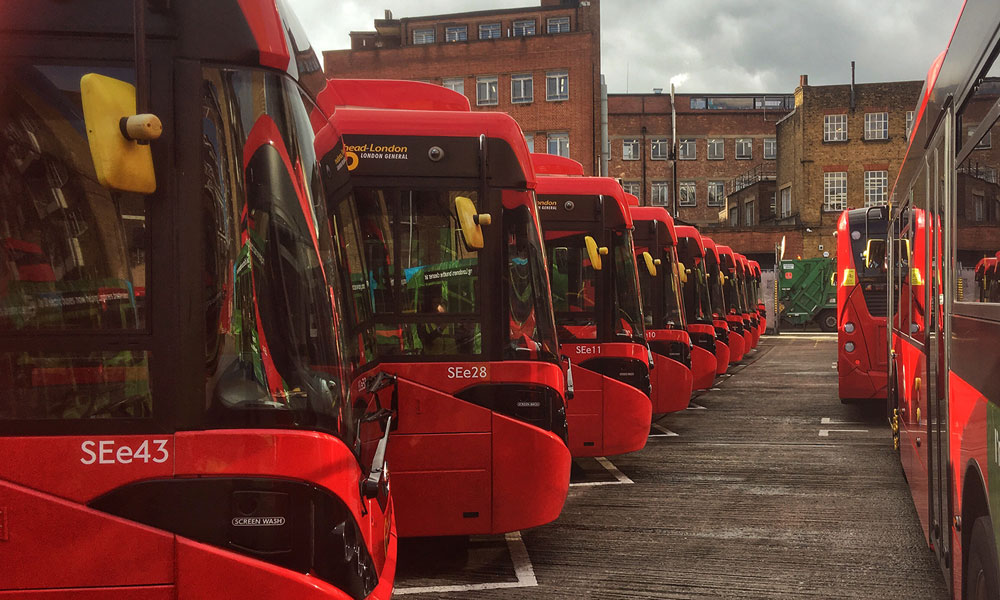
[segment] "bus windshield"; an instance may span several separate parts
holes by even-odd
[[[725,298],[722,284],[720,267],[714,252],[708,252],[706,258],[707,278],[706,276],[707,286],[709,291],[713,313],[717,316],[724,315],[727,311],[724,299]]]
[[[512,209],[504,208],[504,221],[506,233],[508,310],[509,330],[509,340],[504,349],[504,357],[517,360],[536,359],[558,362],[558,346],[550,287],[544,264],[545,251],[539,234],[540,228],[534,204],[518,206]]]
[[[615,337],[619,339],[630,339],[642,344],[646,344],[643,322],[637,269],[633,248],[632,232],[628,230],[614,231],[613,241],[615,304],[613,327]]]
[[[551,277],[552,297],[560,339],[598,341],[597,327],[596,294],[597,274],[590,261],[584,240],[591,233],[587,231],[557,230],[545,229],[544,234]]]

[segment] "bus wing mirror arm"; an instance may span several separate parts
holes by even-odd
[[[561,355],[561,359],[566,361],[567,365],[566,378],[566,399],[568,400],[574,398],[574,387],[572,371],[572,360],[566,355]]]
[[[374,456],[369,475],[361,483],[361,490],[364,497],[370,499],[374,499],[379,498],[381,492],[383,492],[386,485],[385,471],[386,471],[385,455],[389,436],[391,430],[392,416],[388,415],[385,432],[379,442]]]

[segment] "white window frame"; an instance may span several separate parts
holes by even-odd
[[[670,182],[666,181],[653,181],[651,185],[651,190],[650,203],[654,206],[669,206]]]
[[[777,199],[778,195],[777,192],[771,192],[770,201],[770,211],[771,215],[777,215]]]
[[[478,25],[478,39],[482,40],[487,39],[498,39],[502,38],[502,23],[483,23]],[[484,31],[495,31],[497,35],[484,36]]]
[[[864,171],[864,189],[865,207],[878,206],[883,206],[887,204],[888,192],[888,171],[884,170]]]
[[[823,210],[827,212],[840,212],[847,208],[847,171],[838,171],[836,172],[824,172],[823,177],[823,187],[824,193]]]
[[[846,112],[839,114],[824,115],[824,125],[823,142],[840,142],[848,140],[848,124]]]
[[[547,140],[546,149],[547,153],[565,157],[570,157],[569,150],[569,132],[551,132],[547,134]],[[556,145],[556,152],[552,152],[553,144],[554,142]],[[563,152],[563,148],[565,148],[564,153]]]
[[[622,140],[622,160],[629,161],[635,161],[640,160],[641,144],[640,140],[637,138],[627,138]]]
[[[729,226],[734,227],[739,225],[739,206],[728,207]]]
[[[763,141],[763,158],[766,160],[772,160],[776,159],[776,151],[777,147],[776,138],[765,138]],[[768,151],[770,147],[770,152]]]
[[[513,37],[523,37],[534,36],[536,33],[536,19],[526,19],[524,20],[515,20],[512,24],[512,33]]]
[[[413,45],[419,45],[432,44],[436,42],[436,33],[434,28],[423,28],[421,29],[414,29],[412,32]]]
[[[546,72],[546,101],[569,101],[569,75],[568,70],[557,70]],[[563,94],[559,94],[560,82],[564,83],[564,90]],[[551,82],[554,82],[554,93],[551,91]]]
[[[569,16],[565,16],[561,17],[554,17],[546,19],[546,32],[550,34],[569,33],[571,24]],[[552,26],[555,25],[555,30]]]
[[[641,187],[641,183],[637,181],[626,181],[622,183],[622,185],[624,191],[633,195],[640,199],[641,203],[642,192]]]
[[[914,122],[915,115],[915,111],[906,111],[905,120],[905,136],[908,141],[911,135]]]
[[[678,160],[697,160],[696,142],[695,138],[682,138],[678,140]]]
[[[725,156],[725,138],[709,138],[707,141],[707,156],[708,160],[724,160]]]
[[[738,160],[752,160],[753,150],[753,138],[737,138],[735,141],[735,158]]]
[[[445,28],[445,42],[453,42],[468,41],[468,28],[467,24],[462,26],[450,26]]]
[[[877,112],[875,113],[865,113],[864,118],[865,127],[864,132],[864,140],[888,140],[888,112]]]
[[[665,138],[651,138],[650,143],[650,160],[667,160],[669,157],[669,139],[664,137]]]
[[[533,102],[533,77],[531,73],[525,74],[517,74],[511,75],[511,102],[514,104],[527,104]],[[515,95],[515,90],[520,90],[520,95]]]
[[[678,184],[678,205],[684,207],[693,207],[697,206],[696,181],[680,181]]]
[[[726,205],[725,197],[725,182],[720,180],[708,181],[707,188],[707,205],[711,207],[721,207]],[[713,195],[716,198],[713,202]]]
[[[752,227],[755,223],[755,203],[752,199],[744,204],[744,225],[747,227]]]
[[[465,78],[443,78],[441,85],[446,88],[464,95],[464,88]]]
[[[780,207],[779,218],[785,218],[791,215],[792,205],[792,189],[790,185],[779,190],[780,202]]]
[[[992,149],[992,143],[991,138],[992,128],[987,130],[985,134],[981,139],[977,141],[973,149],[977,150]],[[970,138],[974,132],[974,127],[970,129],[969,134]]]
[[[477,76],[476,81],[476,102],[477,106],[489,106],[498,105],[498,76]],[[492,84],[492,101],[490,97],[490,84]],[[483,90],[486,89],[486,98],[483,97]]]
[[[535,137],[533,133],[524,133],[525,140],[527,145],[530,152],[534,152],[534,137]]]

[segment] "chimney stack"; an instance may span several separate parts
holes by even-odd
[[[799,85],[800,87],[804,87],[808,86],[808,76],[807,74],[803,74],[801,75],[800,76],[800,81]]]

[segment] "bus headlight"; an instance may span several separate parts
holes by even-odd
[[[847,333],[853,333],[855,329],[855,325],[849,322],[844,325],[844,332]]]
[[[853,352],[855,348],[855,344],[852,342],[847,342],[844,347],[845,351],[849,352]]]

